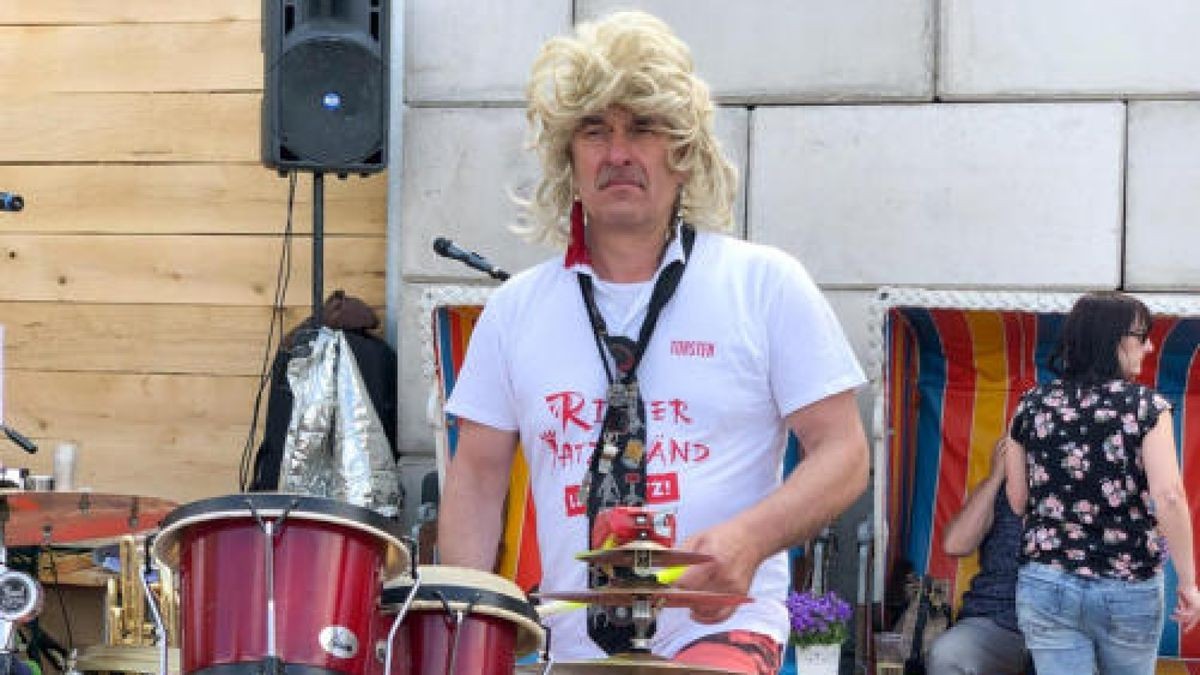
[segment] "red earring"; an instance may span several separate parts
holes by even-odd
[[[568,267],[582,263],[590,264],[590,257],[586,243],[584,210],[581,201],[577,199],[573,204],[570,216],[570,240],[566,253],[564,265]]]

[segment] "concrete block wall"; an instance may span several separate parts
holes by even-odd
[[[748,236],[790,250],[804,261],[817,282],[827,287],[869,289],[888,284],[955,286],[1113,286],[1119,283],[1124,109],[1120,103],[953,104],[759,107],[752,113],[753,169],[748,179],[749,202]],[[1075,255],[1090,260],[1090,265],[1060,264]]]
[[[938,96],[944,100],[1058,100],[1070,98],[1107,99],[1195,97],[1200,91],[1200,48],[1193,36],[1200,23],[1200,4],[1183,0],[1152,0],[1143,4],[1121,0],[1058,0],[1048,3],[1035,0],[1007,0],[1001,3],[984,0],[943,0],[939,4]]]
[[[402,254],[398,268],[405,306],[414,312],[422,290],[430,285],[485,281],[470,270],[435,258],[428,248],[433,235],[447,235],[510,270],[530,265],[550,252],[522,242],[504,229],[518,217],[505,192],[527,188],[536,177],[536,162],[525,146],[521,96],[531,59],[545,37],[567,31],[572,23],[625,7],[639,7],[666,19],[692,48],[698,68],[721,105],[721,136],[742,170],[741,235],[783,247],[803,261],[829,295],[861,357],[866,357],[866,313],[874,288],[886,284],[995,289],[1193,291],[1200,289],[1200,226],[1200,56],[1200,6],[1192,0],[1060,0],[1050,3],[1027,0],[757,0],[734,4],[712,0],[504,0],[409,0],[405,45],[405,94],[403,147],[403,189],[392,191]],[[432,451],[433,434],[424,421],[427,387],[421,376],[419,336],[410,317],[402,319],[402,445],[413,456]],[[852,568],[853,530],[842,538],[847,570]]]

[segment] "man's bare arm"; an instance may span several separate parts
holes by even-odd
[[[869,451],[853,391],[849,390],[828,397],[794,412],[786,420],[804,450],[804,458],[779,489],[728,521],[696,535],[683,544],[684,548],[714,555],[716,562],[691,568],[677,584],[681,587],[745,594],[757,569],[769,556],[810,539],[834,518],[845,510],[866,488],[869,470]],[[720,610],[709,613],[696,611],[692,614],[698,621],[723,621],[733,610]]]
[[[1018,516],[1024,516],[1027,506],[1029,490],[1027,479],[1026,456],[1024,446],[1013,440],[1011,436],[1006,438],[1006,451],[1005,455],[1006,475],[1005,488],[1010,507]]]
[[[438,540],[439,560],[442,564],[464,566],[492,572],[502,532],[502,512],[509,482],[509,475],[518,440],[518,433],[500,430],[460,418],[457,451],[447,469],[438,520]]]
[[[1006,437],[1002,437],[993,448],[989,475],[975,487],[968,497],[963,507],[953,519],[947,527],[942,542],[945,553],[950,556],[959,557],[970,555],[979,545],[993,524],[995,510],[994,503],[1001,486],[1003,485],[1006,472],[1005,458],[1007,445]]]

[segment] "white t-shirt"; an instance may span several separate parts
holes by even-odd
[[[646,410],[647,505],[676,511],[678,541],[724,521],[761,500],[779,485],[788,432],[783,418],[806,405],[863,384],[864,376],[830,307],[801,265],[783,251],[717,234],[700,232],[676,293],[663,310],[637,373]],[[573,556],[588,548],[587,516],[578,491],[602,424],[607,381],[574,271],[555,258],[514,276],[490,297],[475,329],[447,409],[451,413],[497,429],[518,431],[532,479],[545,591],[586,589],[587,567]],[[736,629],[753,630],[785,643],[789,627],[784,601],[790,579],[785,554],[779,553],[760,566],[749,592],[755,598],[722,624],[704,625],[691,622],[685,609],[660,612],[651,650],[667,658],[703,635]],[[599,284],[596,288],[597,303],[611,332],[637,338],[652,284]],[[549,617],[555,659],[585,659],[605,656],[587,636],[585,612],[576,611]],[[683,253],[677,236],[664,256],[663,266]]]

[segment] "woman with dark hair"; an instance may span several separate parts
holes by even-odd
[[[1163,562],[1168,550],[1176,571],[1176,607],[1172,618],[1189,631],[1200,618],[1200,593],[1197,589],[1189,512],[1177,458],[1169,402],[1154,390],[1132,381],[1139,375],[1143,358],[1154,349],[1149,337],[1151,314],[1140,300],[1117,292],[1095,292],[1080,297],[1067,317],[1050,363],[1059,378],[1024,393],[1014,415],[1007,444],[1007,493],[1014,512],[1025,515],[1016,598],[1018,621],[1040,675],[1091,673],[1145,675],[1153,674],[1164,617]]]

